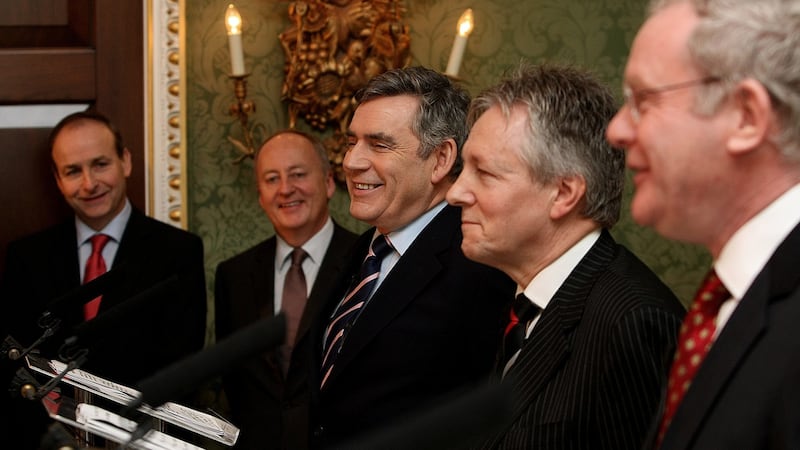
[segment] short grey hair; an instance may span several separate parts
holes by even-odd
[[[468,133],[466,122],[466,114],[469,106],[470,98],[467,92],[444,75],[431,69],[420,67],[410,67],[401,69],[394,69],[383,73],[371,79],[366,86],[357,92],[355,98],[357,105],[364,103],[377,98],[407,95],[420,99],[417,113],[412,121],[411,130],[421,143],[417,156],[426,160],[434,150],[446,140],[452,138],[458,147],[456,160],[449,174],[451,179],[456,179],[463,166],[461,150]]]
[[[698,69],[704,73],[734,82],[747,78],[755,79],[763,85],[769,94],[780,127],[776,142],[789,162],[800,163],[800,3],[796,0],[655,0],[650,3],[649,14],[654,14],[667,6],[684,2],[690,2],[700,19],[689,40],[688,50]],[[727,93],[725,83],[708,85],[698,98],[697,108],[699,112],[710,113],[719,106]]]
[[[533,178],[543,184],[550,183],[561,177],[577,175],[586,181],[586,192],[581,213],[605,228],[611,228],[619,219],[625,180],[625,154],[611,147],[605,139],[605,129],[618,108],[610,90],[587,72],[571,67],[550,65],[533,66],[523,63],[498,84],[484,91],[473,100],[468,117],[470,128],[487,109],[497,106],[508,118],[515,107],[522,107],[528,116],[527,136],[520,151],[523,158],[528,164]]]

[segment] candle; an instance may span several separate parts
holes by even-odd
[[[459,18],[457,32],[449,58],[445,74],[455,78],[458,74],[465,50],[468,37],[474,27],[474,23],[472,10],[471,8],[464,11]]]
[[[237,9],[233,4],[229,4],[225,16],[231,62],[232,76],[241,76],[245,74],[244,58],[242,46],[242,19]]]

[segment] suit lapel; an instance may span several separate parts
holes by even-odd
[[[274,279],[276,244],[276,238],[273,236],[265,241],[258,249],[254,258],[255,263],[248,268],[249,272],[248,277],[252,287],[253,294],[252,299],[253,303],[249,306],[254,317],[270,317],[274,316]]]
[[[679,407],[665,436],[662,448],[688,448],[703,422],[712,409],[727,382],[735,373],[765,330],[767,325],[768,310],[773,302],[779,301],[794,290],[800,283],[800,273],[796,269],[800,263],[800,225],[798,225],[778,248],[746,293],[708,353]]]
[[[460,221],[460,209],[448,206],[437,215],[419,235],[379,287],[363,311],[347,337],[330,377],[331,382],[346,367],[371,340],[411,303],[415,300],[428,283],[437,276],[443,267],[439,259],[439,254],[460,243],[453,243],[454,235],[453,230],[457,228]]]
[[[298,328],[297,338],[299,343],[308,333],[310,327],[325,302],[333,291],[344,269],[345,258],[353,239],[346,239],[346,230],[334,223],[334,233],[319,270],[310,294]]]
[[[615,243],[607,231],[603,231],[599,239],[575,268],[564,283],[558,290],[542,314],[529,337],[524,343],[517,360],[509,369],[504,382],[510,383],[515,393],[514,417],[519,418],[536,400],[570,355],[573,334],[581,320],[589,294],[599,273],[605,269],[614,256]]]

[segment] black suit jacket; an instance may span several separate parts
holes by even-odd
[[[197,236],[153,219],[134,209],[124,231],[111,270],[122,269],[122,277],[104,293],[96,321],[100,324],[105,314],[146,290],[175,275],[177,283],[167,283],[164,290],[156,290],[135,300],[138,306],[128,313],[125,320],[115,320],[115,326],[98,338],[85,343],[89,350],[88,360],[83,368],[97,375],[131,386],[165,366],[202,348],[205,340],[206,310],[206,293],[202,242]],[[73,218],[58,225],[12,243],[8,247],[5,273],[0,290],[4,312],[4,329],[24,346],[30,344],[42,333],[36,326],[38,316],[52,300],[79,287],[81,283],[76,232]],[[82,305],[75,305],[64,314],[62,329],[67,334],[71,327],[83,322]],[[54,359],[65,335],[53,337],[40,348],[44,355]],[[20,408],[33,406],[40,417],[41,405],[28,402]],[[37,432],[31,432],[29,438],[38,440]],[[22,415],[13,414],[22,421]]]
[[[312,373],[315,377],[314,444],[318,446],[332,445],[376,428],[390,426],[399,418],[426,407],[455,391],[484,379],[491,372],[503,321],[504,307],[513,296],[515,288],[510,278],[496,270],[469,260],[461,252],[460,208],[446,206],[420,234],[378,288],[351,330],[324,388],[319,392],[322,334],[329,318],[358,271],[370,245],[373,229],[363,234],[356,245],[347,276],[333,293],[314,328],[312,342],[316,347]]]
[[[614,241],[606,230],[576,267],[548,304],[503,381],[511,386],[514,396],[514,421],[505,431],[485,443],[485,448],[520,449],[639,449],[646,436],[650,421],[657,409],[662,385],[666,379],[684,309],[672,292],[636,257]]]
[[[662,449],[800,449],[800,269],[800,226],[797,226],[777,249],[741,300],[738,306],[710,349],[675,414],[662,443]]]
[[[357,236],[334,223],[334,232],[312,289],[298,329],[298,340],[293,352],[288,374],[285,378],[279,365],[276,350],[253,359],[223,377],[223,385],[231,409],[232,419],[241,431],[236,448],[247,449],[302,449],[308,447],[309,424],[308,419],[309,390],[308,379],[310,342],[307,334],[310,324],[339,278],[347,255]],[[215,280],[215,320],[218,340],[261,318],[274,316],[274,262],[277,238],[273,237],[218,265]]]

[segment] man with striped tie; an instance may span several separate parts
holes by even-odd
[[[460,147],[466,137],[465,116],[469,101],[468,94],[443,75],[427,68],[416,67],[389,71],[372,79],[356,98],[358,104],[348,130],[348,148],[343,164],[351,201],[350,214],[374,226],[360,237],[344,281],[334,292],[315,329],[317,350],[313,442],[317,447],[331,447],[375,429],[392,425],[397,419],[425,409],[454,392],[485,379],[492,370],[501,329],[505,299],[513,296],[513,283],[499,271],[466,259],[460,249],[459,208],[446,205],[445,194],[461,168]]]
[[[482,444],[482,448],[517,449],[639,449],[658,404],[684,310],[675,296],[642,261],[613,240],[609,230],[619,218],[624,181],[624,156],[604,142],[604,130],[616,107],[610,91],[585,72],[563,67],[522,65],[509,77],[480,94],[473,102],[468,116],[472,128],[464,149],[464,170],[446,196],[450,203],[462,207],[463,249],[467,257],[501,269],[516,281],[518,294],[507,327],[498,371],[515,396],[512,425]]]

